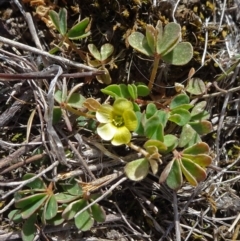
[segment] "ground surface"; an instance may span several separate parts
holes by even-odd
[[[74,115],[69,116],[71,129],[66,126],[66,122],[62,121],[55,125],[55,132],[67,156],[67,167],[64,162],[59,164],[59,149],[48,141],[51,136],[44,120],[46,95],[49,89],[49,78],[32,79],[32,76],[6,79],[2,74],[22,74],[28,72],[37,72],[53,64],[60,65],[65,73],[76,73],[78,68],[66,62],[46,57],[42,59],[39,53],[13,45],[13,43],[22,43],[47,52],[59,43],[60,36],[50,24],[47,12],[50,8],[58,12],[60,7],[66,7],[68,15],[68,28],[72,26],[78,21],[87,17],[91,17],[91,36],[74,42],[81,53],[77,52],[65,43],[56,54],[66,59],[87,65],[87,45],[92,42],[99,48],[106,43],[110,43],[115,47],[111,64],[107,66],[114,84],[141,82],[148,84],[152,66],[152,61],[138,53],[128,46],[126,39],[133,30],[144,31],[146,24],[156,25],[159,19],[165,24],[176,20],[182,27],[182,39],[193,44],[194,54],[193,59],[186,65],[179,67],[161,64],[152,93],[152,98],[162,104],[170,100],[176,93],[174,86],[176,82],[186,85],[188,74],[192,67],[196,70],[194,77],[202,79],[209,87],[204,95],[198,96],[198,100],[206,100],[213,128],[212,132],[201,138],[210,146],[213,159],[213,167],[208,169],[207,179],[194,188],[187,183],[177,192],[176,202],[179,220],[173,219],[176,212],[173,207],[174,193],[164,184],[158,184],[159,175],[149,174],[143,181],[135,183],[125,179],[100,203],[107,215],[106,221],[95,225],[89,232],[80,232],[71,221],[55,227],[49,225],[43,226],[39,221],[35,240],[173,240],[177,240],[175,227],[180,227],[181,240],[240,240],[239,229],[240,192],[239,185],[240,130],[239,125],[239,68],[236,64],[238,60],[239,38],[240,4],[239,0],[225,1],[159,1],[121,0],[117,1],[97,0],[73,0],[69,1],[27,0],[21,2],[13,1],[0,1],[0,36],[13,40],[10,44],[0,40],[0,176],[1,183],[0,220],[0,241],[20,239],[22,223],[14,224],[7,215],[14,207],[13,193],[21,189],[21,178],[27,173],[39,174],[48,183],[55,178],[64,179],[62,175],[68,173],[86,182],[91,182],[94,178],[98,179],[122,170],[124,165],[120,160],[131,161],[135,153],[124,147],[112,147],[107,143],[102,143],[98,137],[88,129],[90,124],[81,126]],[[81,78],[66,78],[69,89],[80,83],[84,83],[80,90],[82,95],[105,101],[106,97],[100,91],[105,85],[98,82],[94,76]],[[111,183],[103,186],[100,193],[103,193],[123,178],[122,173],[120,178],[113,179]],[[41,45],[37,45],[30,30],[30,24],[36,31]],[[26,13],[31,13],[33,24],[29,23]],[[167,156],[163,163],[168,161]]]

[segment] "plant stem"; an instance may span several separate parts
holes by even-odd
[[[161,59],[161,56],[157,54],[156,54],[154,58],[153,68],[151,74],[150,80],[148,86],[148,87],[151,92],[154,83],[157,72],[158,67],[160,59]]]
[[[127,144],[130,148],[140,153],[147,158],[149,155],[149,153],[145,151],[145,150],[140,147],[136,145],[131,142]]]
[[[84,52],[77,48],[77,46],[70,40],[69,39],[66,35],[65,38],[66,39],[64,39],[67,44],[69,44],[69,45],[75,52],[79,54],[79,55],[83,61],[86,59],[85,55],[82,53]]]
[[[94,119],[95,117],[95,115],[90,115],[92,114],[85,113],[79,110],[77,110],[73,108],[67,104],[63,105],[61,105],[62,108],[68,111],[69,111],[74,114],[78,116],[83,116],[85,117]]]

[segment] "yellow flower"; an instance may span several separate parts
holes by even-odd
[[[130,131],[134,131],[137,127],[138,121],[135,113],[133,110],[133,104],[125,98],[120,98],[115,100],[113,106],[106,104],[101,105],[96,113],[96,117],[100,124],[97,129],[98,134],[103,140],[110,141],[115,146],[129,143],[131,139],[131,135]]]

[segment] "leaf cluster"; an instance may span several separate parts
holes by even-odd
[[[114,49],[113,45],[107,43],[103,45],[102,45],[100,49],[100,52],[94,44],[90,44],[88,45],[88,49],[91,54],[95,59],[96,60],[90,60],[90,59],[87,55],[87,61],[88,65],[94,67],[99,69],[97,70],[104,70],[105,74],[97,76],[96,75],[97,80],[101,83],[108,84],[106,85],[111,84],[112,80],[108,70],[105,66],[108,64],[111,64],[111,58],[110,58],[113,53]]]
[[[58,14],[56,11],[52,10],[49,11],[49,15],[55,27],[59,33],[63,36],[68,38],[72,40],[81,39],[86,37],[90,35],[91,33],[88,28],[89,24],[90,24],[90,20],[89,18],[85,18],[75,25],[68,30],[67,27],[67,11],[65,8],[61,8]]]
[[[207,144],[201,141],[201,136],[208,133],[212,130],[211,122],[207,121],[209,114],[205,109],[206,105],[206,101],[201,101],[194,106],[190,101],[189,96],[184,93],[174,97],[170,103],[168,108],[162,109],[158,109],[155,103],[153,102],[148,103],[144,111],[139,108],[135,108],[135,112],[138,120],[138,125],[134,132],[140,136],[147,138],[147,140],[143,146],[142,153],[144,157],[128,163],[125,167],[125,173],[131,180],[138,181],[143,179],[148,173],[149,166],[154,174],[158,173],[158,165],[162,163],[161,156],[171,152],[174,154],[173,159],[167,167],[167,171],[164,171],[160,178],[161,182],[167,180],[167,185],[171,188],[178,189],[183,184],[182,172],[191,185],[195,185],[206,177],[205,167],[211,164],[211,158],[209,155],[209,150]],[[136,85],[136,95],[131,95],[132,85],[131,87],[122,85],[111,85],[102,90],[105,93],[112,96],[117,99],[123,97],[131,99],[133,101],[137,99],[138,89]],[[168,128],[173,125],[177,126],[181,128],[180,134],[166,133]],[[173,184],[170,177],[177,173],[180,177],[175,179]],[[196,154],[196,147],[201,149],[205,147],[204,152]],[[185,148],[182,152],[176,150],[180,148]],[[187,171],[190,164],[189,170],[191,177]],[[190,169],[194,166],[194,172]],[[191,155],[186,156],[186,152]],[[145,90],[142,86],[139,88]],[[134,147],[131,143],[129,146]],[[174,167],[178,164],[178,168]],[[166,178],[169,176],[170,180]]]
[[[109,85],[100,91],[114,98],[122,103],[129,103],[129,99],[132,103],[134,113],[129,116],[125,115],[121,116],[127,108],[127,106],[121,106],[122,111],[118,112],[110,104],[101,104],[92,98],[86,99],[79,94],[71,92],[67,96],[66,91],[56,91],[55,98],[61,106],[75,114],[96,119],[101,122],[97,128],[99,135],[105,140],[109,140],[113,137],[112,143],[117,143],[114,139],[122,140],[118,143],[123,143],[127,144],[132,148],[142,153],[144,157],[128,163],[125,167],[125,173],[131,180],[138,181],[143,179],[147,175],[150,167],[154,175],[158,172],[158,168],[162,163],[161,157],[172,152],[174,155],[171,167],[167,171],[161,180],[172,180],[167,178],[178,170],[179,176],[182,172],[183,166],[186,162],[185,159],[176,158],[176,153],[182,153],[177,149],[186,148],[190,148],[197,144],[206,145],[201,141],[201,136],[209,133],[212,129],[211,122],[208,122],[209,114],[205,109],[206,105],[206,101],[202,101],[194,105],[191,103],[188,95],[184,93],[176,95],[171,101],[168,108],[158,109],[156,103],[152,102],[148,103],[145,109],[142,109],[137,103],[139,97],[143,97],[149,95],[149,89],[144,84],[138,83],[126,85],[124,84],[116,85]],[[205,167],[211,163],[211,157],[205,151],[203,155],[207,155],[207,160],[205,164],[204,160],[201,169],[198,164],[199,158],[196,154],[190,158],[192,164],[196,160],[195,166],[199,167],[196,171],[192,173],[192,177],[197,179],[194,181],[190,180],[188,175],[183,172],[185,177],[190,183],[195,185],[206,176]],[[127,132],[125,126],[130,126],[130,116],[132,121],[137,119],[137,126],[134,132],[139,136],[146,138],[143,148],[138,149],[134,147],[132,143],[126,143],[131,140],[129,130],[134,131],[131,127]],[[177,178],[174,185],[167,181],[167,185],[172,188],[180,187],[183,182],[181,178]],[[182,162],[182,168],[174,169],[176,160],[181,164]],[[181,129],[176,133],[171,133],[168,129],[174,130],[173,126]],[[82,107],[86,108],[89,112],[80,112]],[[198,174],[203,178],[197,178]],[[97,113],[97,118],[94,114]],[[178,186],[176,183],[178,179]]]
[[[155,29],[152,25],[146,24],[146,33],[145,35],[140,32],[134,32],[128,37],[128,41],[131,46],[138,51],[147,56],[154,58],[154,62],[148,87],[151,91],[156,75],[158,66],[161,59],[167,63],[174,65],[184,65],[188,63],[191,59],[193,55],[193,50],[192,45],[188,42],[181,42],[181,28],[179,24],[173,22],[166,25],[163,30],[162,22],[158,21]]]
[[[64,43],[66,43],[72,47],[83,59],[84,57],[82,53],[76,46],[72,41],[82,39],[87,37],[91,35],[90,28],[90,18],[86,17],[76,24],[69,29],[68,30],[67,23],[67,11],[65,8],[61,8],[58,13],[56,11],[52,10],[49,11],[49,16],[54,26],[59,33],[60,33],[61,37],[60,44],[59,42],[58,46],[50,50],[50,53],[54,54],[56,52],[60,50]]]
[[[36,178],[35,180],[25,185],[28,189],[21,190],[15,194],[15,206],[16,208],[9,213],[8,217],[16,223],[24,221],[21,233],[23,241],[29,241],[33,240],[36,232],[36,223],[40,222],[44,225],[48,224],[55,225],[59,225],[67,221],[74,219],[74,222],[77,228],[83,231],[87,231],[93,226],[94,222],[104,222],[106,217],[104,210],[99,204],[94,204],[87,210],[79,214],[77,213],[89,205],[89,203],[98,197],[96,194],[92,194],[86,195],[82,188],[74,179],[66,183],[59,183],[63,190],[63,192],[55,193],[53,189],[53,183],[51,183],[47,186],[41,178]],[[29,173],[24,175],[23,179],[28,180],[36,175]]]
[[[131,34],[128,38],[129,43],[132,47],[145,55],[152,57],[156,55],[160,55],[162,59],[166,62],[170,64],[177,65],[183,65],[189,62],[192,58],[193,50],[191,44],[187,42],[180,42],[181,38],[181,29],[180,25],[173,22],[166,25],[163,31],[162,21],[158,21],[155,28],[151,25],[148,24],[146,27],[146,33],[145,37],[141,32],[135,32]]]

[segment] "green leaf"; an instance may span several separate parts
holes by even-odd
[[[25,185],[28,187],[34,189],[46,189],[46,186],[42,179],[39,176],[38,178],[31,182]],[[36,176],[37,175],[32,173],[28,173],[23,176],[23,180],[27,180],[32,178]]]
[[[212,163],[212,159],[209,155],[205,154],[192,155],[188,154],[183,154],[183,157],[188,159],[204,168],[208,166]]]
[[[148,46],[147,39],[142,33],[138,32],[134,32],[128,37],[128,41],[131,46],[135,49],[143,54],[147,55],[148,56],[153,56],[154,54],[154,53],[149,45]]]
[[[122,97],[128,99],[131,97],[129,93],[127,85],[123,84],[118,84],[120,85],[116,85],[120,87],[120,91],[121,95],[118,97]]]
[[[138,122],[138,125],[135,131],[133,131],[139,135],[144,135],[144,128],[142,122],[143,115],[140,111],[136,111],[138,112],[135,112]]]
[[[189,126],[190,124],[192,128],[200,135],[202,135],[210,133],[212,130],[213,129],[212,126],[211,122],[204,120],[197,122],[189,122]]]
[[[198,103],[193,107],[193,108],[191,112],[191,116],[194,117],[197,115],[201,114],[205,109],[207,104],[207,103],[206,101],[202,101]]]
[[[81,197],[79,194],[79,196],[75,196],[64,193],[57,193],[59,194],[55,194],[56,199],[58,203],[68,203],[77,199]]]
[[[144,129],[146,137],[150,138],[150,140],[156,131],[159,125],[159,121],[160,122],[158,117],[156,116],[152,116],[151,118],[147,119],[146,123],[145,124]]]
[[[205,170],[201,167],[190,160],[186,158],[182,158],[182,162],[181,169],[184,175],[191,185],[197,186],[198,182],[203,181],[206,177],[207,176]]]
[[[166,184],[167,184],[169,188],[176,190],[180,188],[182,184],[183,180],[182,178],[182,174],[179,162],[177,159],[175,159],[171,169],[168,176],[166,180]]]
[[[67,35],[69,39],[73,40],[82,38],[86,37],[90,35],[90,31],[85,32],[87,31],[86,30],[89,24],[90,20],[89,18],[85,18],[77,24],[72,27],[68,32]]]
[[[172,110],[170,114],[169,120],[175,123],[180,126],[183,126],[187,124],[191,118],[191,116],[189,112],[189,111],[182,109],[175,109],[177,110]]]
[[[193,108],[191,112],[191,121],[202,120],[204,120],[209,119],[210,115],[206,110],[205,112],[205,108],[207,103],[206,101],[202,101],[198,103],[193,107]]]
[[[196,144],[197,143],[203,142],[202,141],[200,137],[197,133],[198,132],[195,132],[192,139],[190,141],[185,147],[186,148],[190,147]]]
[[[171,102],[170,105],[170,109],[173,110],[175,108],[181,106],[179,105],[189,104],[189,97],[185,94],[180,94],[175,97],[174,98]]]
[[[121,92],[121,88],[123,88],[122,86],[120,89],[120,86],[116,84],[111,84],[113,85],[110,85],[106,87],[103,89],[101,89],[101,92],[107,95],[114,97],[114,98],[119,97],[123,97]]]
[[[87,210],[85,211],[76,217],[75,218],[75,223],[76,227],[82,231],[87,231],[91,229],[94,223],[94,219],[90,216],[90,214],[89,210]]]
[[[72,179],[70,182],[66,183],[62,183],[61,186],[63,187],[64,191],[68,192],[71,195],[75,196],[82,195],[83,193],[82,188],[76,181]]]
[[[180,135],[179,141],[179,145],[177,146],[181,147],[184,147],[191,141],[195,134],[195,130],[188,124],[187,124],[183,126],[182,131]]]
[[[159,45],[160,46],[162,41],[163,33],[163,28],[162,23],[159,19],[156,26],[157,36],[156,45],[157,49]]]
[[[196,144],[183,150],[183,154],[190,154],[194,155],[203,154],[208,154],[210,150],[208,144],[204,142],[199,142],[201,143],[196,143]]]
[[[76,214],[77,213],[82,209],[88,205],[87,201],[83,199],[79,200],[78,200],[71,203],[66,207],[62,214],[62,216],[65,220],[69,220],[73,218]]]
[[[196,95],[200,95],[205,93],[206,91],[206,86],[202,79],[198,78],[191,78],[188,83],[187,88],[186,86],[186,91],[190,93],[191,94]]]
[[[63,94],[63,92],[61,90],[57,90],[54,95],[54,98],[60,105],[61,103],[66,101],[66,96],[64,99]]]
[[[151,103],[149,103],[146,108],[146,118],[148,119],[156,114],[157,110],[158,111],[155,104]]]
[[[180,40],[181,36],[181,29],[180,25],[173,22],[168,24],[167,24],[164,29],[163,35],[160,41],[158,39],[157,44],[157,53],[161,55],[162,57],[174,49]]]
[[[158,110],[155,115],[159,117],[160,122],[162,125],[164,129],[166,125],[169,117],[169,112],[167,112],[163,110]]]
[[[114,49],[113,45],[112,45],[108,43],[107,43],[103,45],[102,44],[100,51],[101,57],[101,61],[104,61],[108,59],[112,54],[114,50]]]
[[[47,200],[48,196],[47,194],[43,194],[46,196],[44,196],[40,199],[34,203],[30,204],[30,205],[23,208],[22,207],[22,211],[21,214],[23,219],[27,219],[28,218],[40,208],[46,200]]]
[[[187,64],[192,58],[193,54],[193,48],[191,44],[187,42],[181,42],[170,52],[166,55],[165,55],[161,58],[166,62],[170,64],[179,66]]]
[[[193,95],[200,95],[205,93],[206,91],[206,86],[204,82],[199,78],[191,78],[189,81],[187,86],[186,89],[187,92]]]
[[[58,206],[56,198],[54,195],[51,195],[49,199],[45,204],[44,211],[44,216],[46,220],[49,220],[55,217],[57,213],[58,209]]]
[[[17,209],[12,210],[8,215],[8,218],[12,221],[16,223],[18,223],[22,221],[21,210]]]
[[[79,109],[83,107],[83,104],[85,101],[86,100],[85,97],[78,93],[72,93],[72,94],[68,99],[68,100],[67,104],[72,107],[75,108]]]
[[[22,209],[23,208],[30,206],[34,204],[43,198],[47,197],[47,194],[45,193],[37,193],[39,194],[34,194],[30,196],[25,197],[16,201],[15,202],[15,207],[18,208]]]
[[[164,143],[167,147],[167,150],[162,152],[164,153],[168,153],[173,150],[178,146],[178,139],[175,135],[167,134],[169,135],[165,135],[164,138]]]
[[[156,140],[151,139],[151,140],[146,141],[144,144],[144,148],[146,149],[151,146],[155,146],[159,151],[162,151],[167,150],[167,147],[162,141]]]
[[[97,192],[99,193],[93,193],[90,195],[90,199],[92,203],[92,199],[94,201],[95,200],[101,196],[102,195],[101,192]]]
[[[53,113],[53,122],[52,123],[53,125],[58,123],[61,119],[62,113],[62,109],[58,106],[54,106]]]
[[[160,176],[159,183],[164,183],[162,182],[166,181],[167,185],[172,189],[176,190],[180,188],[182,184],[182,173],[180,167],[179,161],[177,159],[173,159],[173,160],[169,162],[163,171]]]
[[[191,120],[192,121],[200,121],[209,119],[210,115],[208,111],[204,111],[200,113],[199,114],[192,117]]]
[[[191,109],[193,106],[192,104],[181,104],[183,105],[178,105],[180,106],[176,107],[173,109],[174,111],[178,109],[182,109],[187,110]]]
[[[65,221],[62,217],[61,213],[57,213],[57,215],[55,217],[50,220],[48,220],[47,224],[56,226],[60,225]]]
[[[49,54],[54,55],[59,51],[60,51],[60,46],[62,46],[63,42],[62,40],[56,47],[54,47],[48,51]]]
[[[21,232],[22,240],[25,241],[30,241],[34,240],[35,234],[37,230],[35,224],[37,218],[35,214],[33,215],[27,219],[23,225]]]
[[[136,112],[140,112],[141,110],[140,106],[136,103],[134,101],[133,103],[133,111]]]
[[[150,91],[148,87],[147,86],[142,84],[138,84],[137,87],[137,95],[140,96],[144,97],[149,95]]]
[[[179,161],[181,162],[181,168],[182,172],[186,179],[191,185],[196,186],[197,186],[198,183],[196,179],[191,173],[191,172],[188,171],[184,166],[182,162],[183,161]]]
[[[107,85],[111,84],[112,80],[110,75],[108,69],[102,66],[98,69],[101,70],[102,70],[106,73],[99,75],[97,75],[96,78],[101,84],[105,84]]]
[[[136,85],[132,84],[130,84],[127,86],[128,90],[128,91],[132,99],[135,100],[137,97],[137,89]]]
[[[65,8],[61,8],[59,12],[59,28],[61,35],[65,36],[64,35],[66,34],[67,30],[67,10]]]
[[[163,127],[161,123],[159,123],[155,130],[155,131],[151,137],[152,140],[157,140],[163,142],[164,140],[164,132]]]
[[[104,222],[106,218],[106,214],[104,210],[99,204],[96,203],[91,206],[92,214],[92,215],[95,221],[96,220],[98,222]]]
[[[151,25],[147,24],[146,27],[146,37],[148,45],[153,53],[155,52],[155,47],[156,43],[155,43],[157,35],[156,37],[156,35],[157,33],[155,28]]]
[[[49,16],[56,29],[57,29],[59,33],[61,33],[60,28],[60,22],[58,13],[53,10],[50,10],[49,12]]]
[[[127,177],[131,180],[135,181],[139,181],[143,179],[147,176],[149,168],[149,164],[147,159],[146,158],[142,158],[130,162],[126,164],[125,168],[124,169]]]
[[[93,44],[88,44],[88,49],[90,53],[91,53],[94,58],[100,61],[101,61],[101,55],[99,51],[95,45]]]

